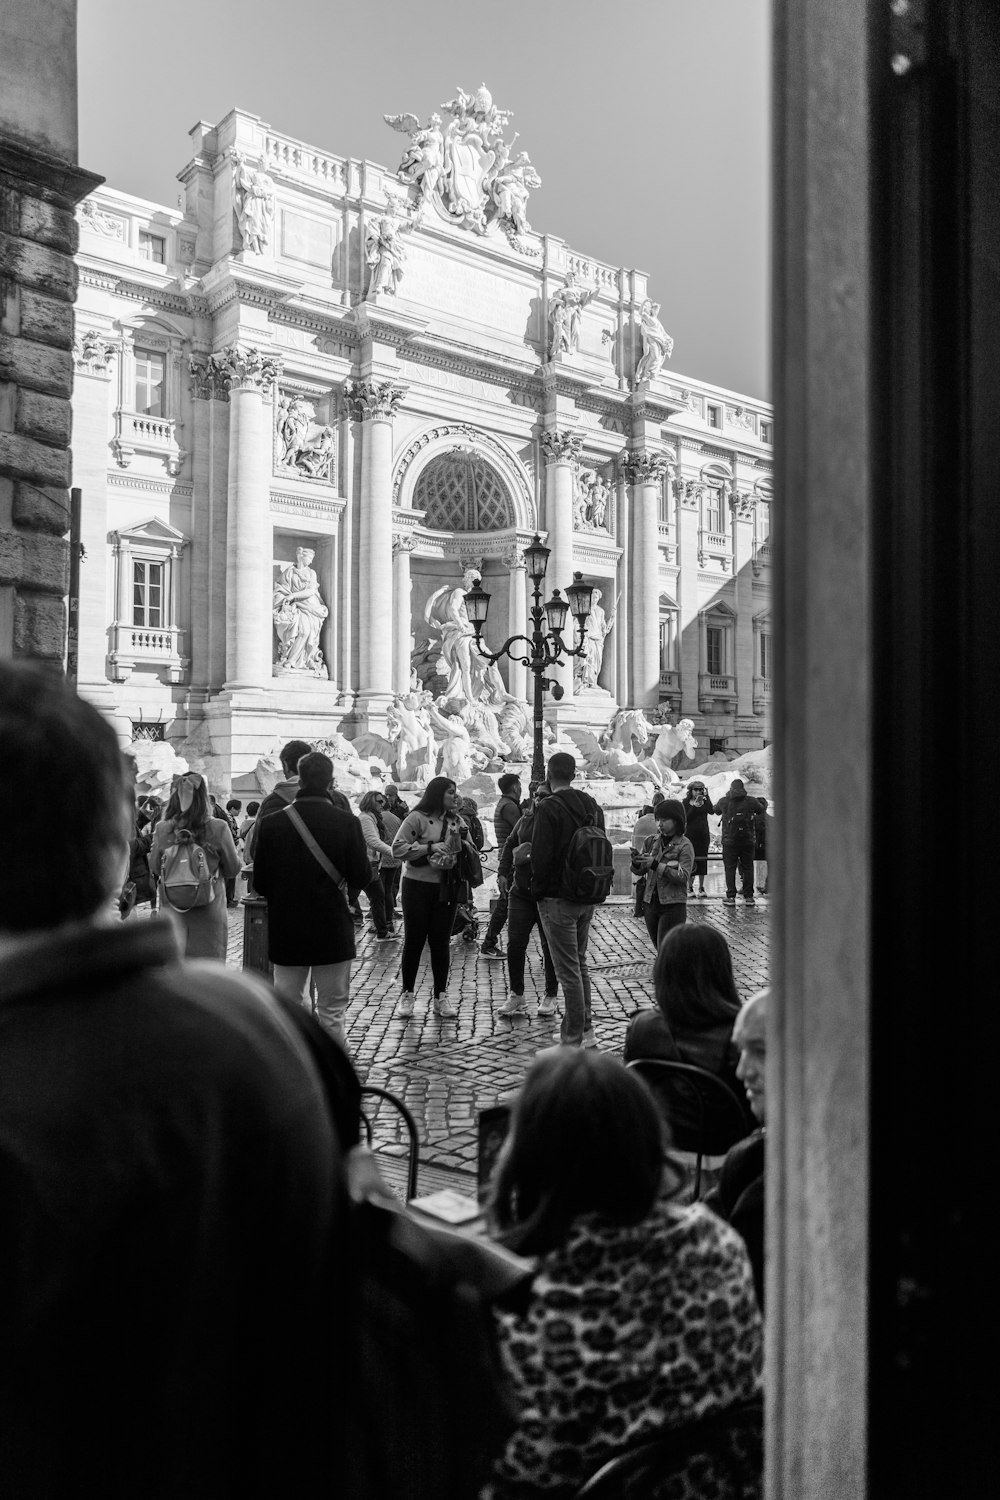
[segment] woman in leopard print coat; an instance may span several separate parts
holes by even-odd
[[[671,1429],[757,1396],[761,1390],[762,1328],[745,1247],[740,1237],[702,1205],[679,1206],[674,1200],[679,1178],[664,1152],[663,1123],[646,1085],[612,1056],[584,1049],[553,1049],[536,1059],[519,1097],[493,1191],[492,1218],[496,1236],[521,1253],[540,1257],[532,1298],[526,1312],[499,1312],[502,1354],[520,1399],[521,1417],[482,1500],[563,1500],[610,1457]],[[702,1456],[665,1484],[664,1497],[739,1500],[760,1495],[759,1434],[750,1433],[739,1484],[726,1464]]]

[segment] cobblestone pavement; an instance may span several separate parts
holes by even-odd
[[[450,991],[459,1010],[456,1020],[442,1020],[431,1013],[430,966],[423,964],[418,976],[416,1012],[408,1021],[398,1016],[400,942],[381,946],[369,934],[359,934],[346,1039],[361,1080],[388,1089],[403,1099],[415,1117],[420,1131],[421,1191],[437,1187],[453,1173],[475,1173],[478,1113],[517,1089],[536,1051],[558,1039],[559,1017],[531,1020],[498,1018],[494,1008],[507,997],[506,962],[481,958],[477,946],[453,941]],[[632,917],[632,902],[618,898],[597,909],[592,927],[589,954],[592,976],[594,1031],[602,1049],[620,1054],[628,1019],[636,1009],[652,1003],[651,976],[652,952],[643,922]],[[768,982],[769,901],[759,898],[756,907],[724,907],[719,896],[689,903],[689,921],[710,923],[724,933],[732,950],[738,990],[745,997]],[[389,1104],[381,1104],[370,1114],[375,1148],[383,1158],[406,1156],[406,1133],[400,1116]],[[544,991],[541,954],[534,934],[529,944],[525,996]],[[230,911],[229,964],[242,965],[242,908]]]

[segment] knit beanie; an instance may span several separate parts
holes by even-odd
[[[670,817],[675,821],[678,833],[684,833],[686,826],[686,816],[684,808],[680,801],[665,798],[664,800],[657,804],[654,810],[658,822]]]

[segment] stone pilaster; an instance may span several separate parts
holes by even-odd
[[[108,708],[107,659],[107,626],[114,620],[131,621],[131,612],[122,613],[118,600],[110,598],[107,574],[107,539],[109,527],[107,487],[108,448],[107,440],[112,378],[120,345],[94,330],[88,330],[74,339],[74,482],[82,491],[81,534],[82,554],[79,573],[79,616],[81,624],[78,647],[77,683],[89,699]],[[126,599],[126,611],[130,611],[131,595]]]
[[[218,367],[229,383],[230,396],[229,461],[227,496],[226,644],[226,688],[230,691],[261,689],[270,684],[272,675],[272,530],[269,513],[270,431],[263,407],[265,391],[270,394],[281,370],[280,361],[253,347],[234,345],[218,357]]]
[[[392,544],[393,619],[392,648],[393,653],[392,676],[393,691],[403,695],[408,691],[410,683],[412,646],[411,615],[411,582],[410,557],[415,544],[412,537],[404,533],[395,535]]]
[[[358,615],[358,710],[379,718],[390,701],[393,685],[393,659],[394,633],[387,594],[393,574],[392,547],[392,419],[407,389],[390,381],[367,379],[350,381],[344,389],[355,420],[362,424],[362,440],[357,587],[361,608]]]
[[[620,461],[631,495],[629,510],[629,552],[631,585],[629,606],[630,665],[629,706],[651,710],[659,705],[659,549],[658,516],[660,490],[667,470],[667,458],[661,453],[630,450],[622,455]]]
[[[615,663],[615,698],[620,705],[627,705],[629,701],[629,672],[630,668],[629,629],[631,602],[630,557],[630,499],[624,472],[620,464],[615,464],[614,501],[616,512],[615,538],[623,553],[618,567],[618,607],[614,629]]]
[[[734,542],[734,605],[736,613],[735,638],[735,663],[738,719],[748,723],[752,731],[758,724],[753,707],[753,683],[755,670],[753,616],[753,532],[756,501],[752,494],[739,492],[734,486],[729,502],[732,519]]]
[[[701,714],[699,694],[701,665],[704,659],[702,638],[703,623],[699,610],[698,585],[698,548],[700,488],[694,480],[675,480],[673,487],[677,510],[677,552],[679,567],[677,589],[679,639],[677,659],[681,691],[681,713],[697,722]]]
[[[215,356],[197,355],[190,359],[190,391],[192,399],[192,483],[193,487],[191,568],[190,677],[192,695],[199,697],[221,686],[226,677],[225,636],[218,623],[222,612],[218,606],[226,591],[226,540],[229,381]]]
[[[580,434],[568,429],[554,429],[542,434],[541,442],[546,461],[545,490],[547,544],[551,550],[543,591],[543,604],[557,587],[562,593],[573,582],[574,560],[573,535],[573,500],[582,442]],[[574,658],[569,657],[546,674],[561,684],[564,690],[564,703],[572,699]],[[571,616],[567,618],[564,640],[570,646],[575,645],[574,627]]]
[[[0,446],[0,655],[14,654],[60,662],[66,649],[66,603],[69,575],[70,402],[73,386],[73,309],[78,279],[73,257],[79,242],[73,207],[103,180],[38,148],[0,138]]]
[[[528,635],[527,600],[527,584],[526,563],[521,548],[516,548],[502,560],[509,570],[508,635]],[[508,664],[508,691],[520,701],[527,701],[527,683],[528,669],[519,661],[511,660]]]

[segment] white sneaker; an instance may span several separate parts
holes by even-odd
[[[538,1004],[536,1014],[540,1017],[554,1016],[557,1012],[557,1006],[555,997],[547,995]]]
[[[588,1028],[584,1033],[580,1044],[583,1049],[598,1049],[598,1043],[593,1028]]]
[[[497,1007],[496,1012],[497,1016],[510,1017],[522,1016],[530,1017],[532,1013],[523,995],[512,995],[509,999]]]
[[[434,1013],[442,1018],[453,1018],[457,1016],[457,1009],[446,993],[440,995],[435,997],[433,1004]]]
[[[413,992],[403,992],[400,998],[398,1006],[398,1014],[404,1017],[408,1017],[412,1016],[414,1012],[415,996]]]

